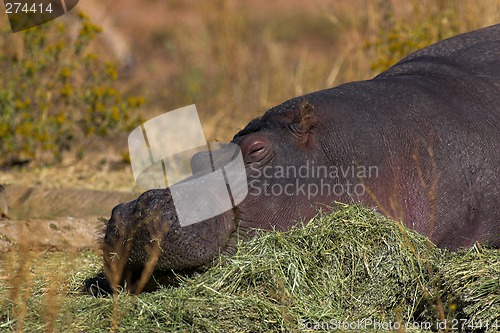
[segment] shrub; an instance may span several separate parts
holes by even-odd
[[[54,162],[60,159],[64,151],[69,149],[83,139],[98,135],[105,136],[130,127],[137,118],[132,112],[144,103],[141,97],[125,97],[116,89],[118,73],[115,63],[102,60],[98,53],[91,51],[90,43],[102,29],[90,22],[88,17],[81,13],[77,16],[78,34],[72,39],[68,23],[55,23],[47,24],[18,33],[14,37],[5,27],[1,27],[0,48],[0,69],[2,76],[0,83],[0,160],[27,158],[34,158],[42,162]],[[11,42],[16,37],[20,38],[17,49],[12,48]]]
[[[466,21],[464,13],[470,13],[473,6],[462,1],[451,2],[443,0],[429,2],[409,1],[406,5],[412,9],[404,14],[396,13],[397,8],[389,1],[382,1],[377,8],[376,23],[371,32],[369,41],[365,43],[364,48],[370,60],[370,69],[377,74],[387,69],[408,55],[431,44],[467,31],[478,28],[477,23]],[[398,10],[405,12],[402,8]]]

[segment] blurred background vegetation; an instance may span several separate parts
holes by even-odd
[[[117,69],[113,62],[100,60],[98,54],[87,50],[89,44],[102,29],[92,23],[85,14],[81,13],[77,16],[78,30],[75,38],[71,39],[65,24],[58,22],[41,26],[21,33],[18,48],[12,47],[8,38],[0,38],[0,68],[2,75],[0,82],[0,155],[3,160],[12,161],[19,161],[25,158],[33,158],[41,162],[55,162],[60,160],[62,152],[67,151],[76,143],[95,135],[108,135],[117,130],[127,130],[131,120],[131,112],[142,103],[142,99],[132,97],[124,98],[116,89]],[[2,26],[2,36],[9,34],[8,27]]]
[[[96,137],[116,137],[116,151],[126,161],[126,134],[142,120],[196,102],[208,140],[227,141],[249,121],[271,107],[295,96],[338,85],[345,82],[370,78],[384,70],[409,53],[441,39],[499,22],[500,4],[498,0],[468,1],[464,0],[348,1],[305,0],[251,1],[218,0],[212,1],[147,0],[142,2],[127,0],[119,2],[88,0],[79,4],[71,14],[37,28],[15,34],[10,33],[6,15],[0,22],[0,164],[28,158],[43,163],[59,162],[67,151],[80,158],[85,154],[88,143]]]

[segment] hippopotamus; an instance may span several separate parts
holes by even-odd
[[[411,54],[384,72],[369,80],[349,83],[291,99],[270,109],[238,132],[231,142],[241,149],[248,185],[248,193],[243,201],[221,214],[187,226],[179,224],[169,188],[148,190],[133,201],[116,206],[107,225],[103,242],[104,274],[112,287],[125,281],[132,292],[141,292],[153,272],[155,277],[176,273],[196,272],[210,267],[219,255],[235,253],[238,242],[253,237],[255,229],[286,231],[301,223],[306,223],[321,210],[335,209],[335,202],[364,204],[426,236],[439,247],[454,250],[480,242],[496,247],[500,246],[500,199],[500,24],[443,40]],[[191,161],[193,176],[210,169],[210,163],[224,165],[225,154],[222,148],[211,160],[202,152],[195,154]]]

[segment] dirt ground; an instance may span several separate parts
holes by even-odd
[[[30,163],[21,167],[11,167],[0,170],[0,184],[5,185],[9,210],[7,219],[0,220],[0,252],[8,251],[17,247],[20,240],[26,241],[30,249],[39,251],[48,250],[61,250],[98,249],[100,237],[113,207],[119,203],[129,201],[136,197],[142,191],[136,187],[129,164],[121,160],[120,154],[123,144],[119,139],[107,140],[98,139],[89,148],[85,157],[78,159],[72,154],[68,154],[61,164],[46,166],[37,166]]]

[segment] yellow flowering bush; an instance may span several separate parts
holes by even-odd
[[[91,51],[89,45],[101,29],[90,22],[87,16],[79,14],[77,19],[79,31],[76,37],[72,37],[64,23],[53,22],[17,33],[21,42],[15,50],[9,45],[11,34],[6,26],[0,27],[0,163],[7,160],[24,158],[35,159],[40,162],[54,162],[61,158],[62,153],[84,139],[94,135],[110,135],[121,130],[128,130],[137,124],[139,120],[136,111],[144,102],[141,97],[125,96],[117,90],[118,71],[114,63],[104,61],[97,53]]]
[[[443,1],[439,1],[434,5],[436,6],[423,11],[418,8],[422,5],[417,1],[410,1],[413,9],[413,20],[409,20],[407,17],[395,15],[394,11],[390,8],[385,12],[379,20],[378,25],[373,32],[370,40],[364,44],[366,50],[372,52],[370,66],[373,73],[377,74],[387,69],[406,56],[433,43],[443,39],[451,37],[467,30],[473,30],[474,27],[467,28],[467,25],[458,18],[459,7],[459,3],[450,3],[449,7],[444,5]]]

